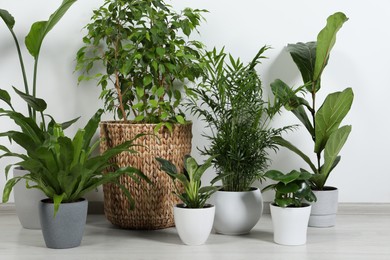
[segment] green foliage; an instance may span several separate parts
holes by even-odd
[[[269,47],[262,47],[249,64],[245,65],[239,59],[235,59],[230,55],[225,54],[223,49],[219,52],[215,49],[205,55],[206,72],[202,82],[198,88],[192,90],[195,96],[191,101],[189,105],[192,113],[202,118],[212,130],[212,134],[205,136],[210,140],[211,144],[209,148],[204,148],[201,152],[205,155],[219,154],[213,161],[219,176],[213,181],[222,180],[223,189],[227,191],[246,191],[250,189],[254,181],[261,178],[269,163],[268,152],[270,148],[276,150],[276,144],[273,138],[278,136],[287,128],[277,129],[272,128],[268,125],[273,116],[280,108],[278,104],[273,106],[262,98],[263,91],[261,81],[254,67],[264,58],[263,54]],[[196,102],[198,97],[201,103]]]
[[[63,0],[63,1],[56,11],[51,15],[47,21],[39,21],[34,23],[25,39],[25,44],[30,54],[31,54],[35,61],[34,65],[32,91],[30,91],[25,70],[24,63],[18,40],[13,30],[15,23],[14,17],[6,10],[0,9],[0,16],[10,31],[15,43],[21,67],[24,84],[24,93],[14,88],[17,93],[26,101],[27,101],[29,116],[36,120],[36,112],[42,112],[46,107],[42,107],[46,104],[41,100],[36,98],[36,88],[38,64],[38,59],[43,41],[46,36],[60,20],[68,10],[77,0]],[[40,120],[44,121],[43,114]],[[28,97],[31,95],[32,99]],[[31,103],[33,102],[39,102],[37,103]]]
[[[180,13],[176,12],[162,0],[106,0],[100,8],[94,11],[91,23],[86,26],[88,33],[83,39],[85,46],[80,49],[77,54],[77,69],[84,74],[79,77],[79,81],[93,79],[97,79],[101,89],[101,97],[104,101],[106,111],[113,112],[115,116],[125,121],[132,116],[136,122],[157,123],[171,128],[171,123],[185,123],[185,115],[180,109],[182,98],[181,88],[185,80],[194,81],[202,73],[201,54],[203,44],[197,41],[191,41],[180,35],[188,37],[199,26],[204,10],[194,10],[187,8]],[[104,72],[98,71],[101,66],[105,68]]]
[[[339,162],[341,158],[339,154],[351,130],[351,126],[339,126],[351,108],[354,96],[352,89],[348,88],[342,91],[329,94],[317,111],[316,96],[321,87],[321,77],[324,69],[328,62],[330,53],[336,41],[336,34],[342,26],[349,19],[342,13],[338,12],[328,17],[326,26],[321,31],[318,35],[316,42],[289,44],[287,48],[301,73],[304,85],[297,89],[292,89],[285,83],[279,79],[274,81],[271,85],[272,90],[279,102],[284,104],[286,109],[292,111],[295,116],[300,120],[308,131],[314,143],[314,152],[316,156],[317,162],[313,163],[305,154],[292,144],[282,138],[278,138],[276,141],[279,145],[284,146],[298,155],[309,165],[314,175],[310,180],[312,187],[318,189],[323,189],[330,173]],[[309,92],[311,97],[311,104],[303,98],[297,95],[301,93],[306,94],[304,93]],[[311,121],[306,111],[310,113]]]
[[[316,201],[316,196],[312,191],[310,186],[309,179],[313,176],[307,172],[299,172],[294,170],[287,174],[283,174],[281,171],[271,170],[266,172],[264,176],[268,178],[277,182],[277,183],[269,185],[262,190],[263,192],[271,189],[275,190],[275,198],[274,202],[277,206],[282,207],[302,207],[304,203],[304,200],[311,202]]]
[[[69,122],[62,124],[57,123],[52,119],[47,127],[47,131],[42,130],[35,121],[13,110],[0,109],[0,116],[10,118],[16,125],[20,127],[20,131],[9,131],[0,133],[0,136],[5,136],[25,149],[27,154],[13,153],[2,145],[0,149],[4,152],[0,157],[16,157],[22,161],[6,166],[6,176],[12,165],[17,165],[30,172],[22,177],[15,177],[8,180],[3,190],[3,202],[7,202],[11,191],[15,184],[24,179],[28,188],[37,188],[47,195],[54,203],[56,213],[61,203],[74,202],[99,186],[110,182],[118,184],[122,190],[126,189],[119,183],[118,178],[125,174],[137,181],[143,179],[149,182],[143,173],[132,167],[120,168],[109,160],[121,152],[135,153],[132,149],[134,139],[124,143],[106,151],[102,155],[93,156],[92,153],[99,144],[99,140],[91,145],[91,140],[97,130],[103,110],[99,110],[89,121],[83,129],[79,129],[72,139],[64,135],[63,128],[69,126]],[[134,207],[134,201],[129,192],[125,191],[131,207]],[[34,186],[30,186],[29,182],[35,182]],[[106,173],[107,168],[111,171]]]
[[[186,207],[191,208],[203,208],[205,204],[212,194],[218,190],[218,188],[213,186],[209,186],[201,187],[201,178],[205,171],[211,166],[211,161],[216,157],[210,157],[203,165],[198,165],[195,159],[188,155],[184,157],[184,163],[185,169],[184,173],[178,173],[176,166],[169,161],[161,158],[155,158],[161,165],[161,170],[165,171],[172,179],[174,182],[176,191],[174,193],[182,200]],[[185,188],[183,193],[181,187],[176,184],[176,179]]]

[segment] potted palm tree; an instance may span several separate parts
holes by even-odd
[[[7,202],[13,187],[21,180],[25,180],[28,189],[37,189],[44,193],[47,198],[40,201],[39,206],[39,213],[43,236],[47,247],[52,248],[69,248],[79,246],[81,242],[86,220],[88,202],[83,197],[86,193],[95,189],[99,186],[109,182],[114,183],[124,190],[130,204],[127,208],[134,208],[134,201],[129,192],[119,183],[118,178],[122,175],[126,175],[138,181],[142,180],[149,181],[138,169],[132,167],[120,168],[109,160],[116,155],[123,152],[135,153],[130,149],[134,144],[134,140],[128,141],[97,156],[93,156],[92,152],[98,147],[100,140],[94,143],[90,142],[97,129],[103,111],[99,110],[89,121],[83,129],[79,129],[72,139],[64,135],[63,126],[52,119],[42,130],[32,119],[14,111],[11,106],[11,110],[1,110],[0,115],[9,117],[20,127],[21,131],[10,131],[0,134],[8,137],[26,149],[27,155],[8,152],[4,156],[13,156],[22,159],[15,164],[26,169],[29,173],[22,176],[13,177],[7,181],[3,194],[3,202]]]
[[[139,152],[135,155],[119,155],[114,159],[120,166],[131,165],[137,166],[151,179],[153,186],[142,188],[130,178],[122,177],[121,183],[129,187],[133,187],[140,199],[135,210],[130,212],[121,206],[124,203],[116,198],[125,198],[117,187],[109,185],[104,186],[106,217],[114,224],[123,228],[138,229],[156,229],[174,226],[172,207],[179,201],[171,193],[174,188],[167,175],[160,171],[155,157],[163,157],[183,169],[182,157],[191,152],[192,123],[186,120],[184,112],[180,109],[185,81],[194,81],[202,73],[202,65],[200,61],[200,53],[203,46],[200,42],[187,39],[200,23],[202,11],[186,8],[179,14],[162,0],[133,0],[129,1],[113,0],[106,0],[102,6],[94,11],[90,24],[86,25],[87,33],[83,40],[84,45],[77,54],[77,69],[83,73],[78,80],[97,79],[102,91],[100,96],[104,101],[105,112],[113,112],[115,121],[101,122],[101,136],[106,140],[101,143],[101,152],[132,138],[139,133],[155,133],[158,138],[151,135],[144,135],[137,143],[145,145],[134,149]],[[103,66],[104,71],[95,71]]]
[[[262,94],[263,90],[260,78],[254,67],[259,63],[268,47],[262,47],[254,58],[248,65],[244,65],[241,61],[225,54],[223,50],[219,51],[215,49],[205,55],[206,72],[202,82],[197,89],[193,90],[200,102],[194,97],[188,106],[192,113],[201,117],[211,129],[212,134],[206,135],[211,145],[201,150],[202,154],[210,156],[217,154],[213,162],[217,172],[217,177],[213,182],[222,180],[222,188],[212,196],[212,201],[216,206],[216,213],[214,227],[218,233],[227,234],[244,234],[249,232],[258,221],[262,213],[263,204],[260,190],[252,186],[255,181],[261,179],[264,172],[268,166],[269,161],[268,154],[269,149],[277,149],[273,137],[279,136],[285,128],[278,129],[270,127],[269,123],[278,108],[273,106],[263,99]],[[229,57],[230,63],[226,62]]]
[[[343,13],[339,12],[328,17],[326,26],[318,34],[316,42],[289,44],[287,49],[302,75],[304,85],[296,89],[291,88],[281,80],[276,80],[271,84],[272,90],[278,100],[300,120],[308,132],[311,140],[313,140],[316,161],[312,162],[308,156],[291,143],[282,138],[278,137],[276,142],[297,154],[307,163],[310,169],[301,169],[302,172],[309,172],[313,174],[310,180],[310,184],[318,199],[313,205],[309,225],[317,227],[329,227],[335,225],[338,202],[338,191],[337,187],[325,186],[329,176],[341,160],[339,154],[351,131],[351,125],[340,126],[342,121],[350,110],[354,95],[351,88],[329,94],[320,106],[315,102],[318,98],[317,93],[321,88],[321,76],[329,60],[330,53],[336,41],[336,34],[342,26],[348,19]],[[308,97],[312,97],[309,101],[298,95],[302,91]]]
[[[54,13],[51,15],[47,21],[39,21],[34,23],[31,28],[25,39],[25,45],[28,50],[30,55],[34,58],[34,68],[32,80],[32,84],[28,83],[27,75],[25,69],[24,62],[18,39],[13,29],[15,25],[15,18],[6,10],[0,8],[0,16],[9,30],[15,43],[18,56],[20,63],[24,86],[24,92],[14,88],[15,92],[27,102],[28,115],[36,122],[40,114],[46,108],[46,104],[40,99],[36,97],[37,89],[38,61],[42,44],[46,36],[60,20],[67,11],[77,0],[64,0]],[[15,186],[14,193],[16,212],[22,226],[28,229],[39,229],[40,225],[38,216],[37,205],[40,199],[44,198],[44,194],[39,190],[28,190],[23,182],[20,182]],[[24,169],[16,166],[13,170],[13,176],[19,177],[29,173]],[[0,99],[10,104],[10,96],[8,92],[4,90],[0,90]],[[78,119],[75,119],[63,125],[68,126]],[[1,147],[2,151],[8,152],[7,147]],[[11,167],[6,167],[7,174]],[[31,100],[30,96],[34,98]],[[44,118],[42,120],[44,124]]]
[[[316,201],[316,198],[310,187],[309,180],[311,178],[311,174],[306,172],[300,172],[294,170],[287,174],[284,174],[275,170],[271,170],[265,173],[265,177],[277,182],[277,183],[269,185],[262,190],[265,191],[272,189],[275,191],[275,197],[274,202],[270,204],[271,215],[273,224],[274,238],[275,243],[286,245],[302,245],[306,243],[307,237],[307,228],[311,210],[311,206],[308,202]]]
[[[213,186],[209,186],[201,187],[201,178],[205,171],[211,166],[211,162],[214,157],[210,157],[203,165],[198,165],[195,159],[188,155],[184,157],[184,163],[185,171],[182,173],[178,172],[176,166],[167,160],[160,158],[155,158],[161,165],[161,169],[167,173],[172,179],[175,184],[175,189],[174,194],[183,202],[174,206],[174,219],[176,228],[181,239],[186,245],[200,245],[205,243],[211,231],[214,222],[215,206],[207,203],[207,201],[213,193],[219,189]],[[177,181],[180,185],[176,184]]]

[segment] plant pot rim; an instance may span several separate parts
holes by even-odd
[[[313,191],[327,192],[328,191],[334,191],[338,190],[338,188],[333,186],[324,186],[323,189],[318,189],[312,188]]]
[[[250,187],[250,190],[244,191],[226,191],[222,189],[221,189],[216,192],[231,193],[244,193],[253,192],[259,190],[261,190],[257,187]],[[217,186],[220,187],[222,186]]]
[[[203,208],[192,208],[184,207],[185,204],[184,203],[181,203],[177,204],[173,207],[185,210],[205,210],[210,209],[216,207],[212,204],[208,204],[210,203],[205,204]]]
[[[311,207],[311,204],[307,203],[302,203],[303,206],[299,207],[282,207],[278,206],[273,202],[269,204],[273,207],[284,209],[291,209],[289,210],[297,209],[301,209],[309,207]]]
[[[116,125],[122,125],[120,124],[127,125],[141,125],[156,126],[159,124],[157,123],[147,123],[137,122],[133,120],[129,120],[126,122],[118,120],[104,120],[106,121],[102,121],[98,124],[102,125],[101,124],[111,125],[109,124]],[[194,123],[190,120],[188,120],[184,123],[186,124],[174,123],[171,124],[175,125],[184,125],[182,126],[188,125]]]
[[[61,204],[69,204],[83,202],[87,200],[84,198],[80,198],[76,201],[68,202],[61,202]],[[54,204],[54,203],[51,198],[44,198],[46,199],[42,199],[41,202],[45,204]]]

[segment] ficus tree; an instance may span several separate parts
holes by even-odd
[[[316,189],[324,189],[325,184],[330,174],[340,161],[341,157],[339,154],[347,139],[351,131],[351,125],[340,126],[342,121],[350,110],[353,100],[354,95],[351,88],[328,94],[322,105],[318,106],[317,102],[317,94],[321,88],[321,78],[324,70],[328,63],[331,51],[336,41],[336,34],[348,19],[344,13],[338,12],[328,17],[326,26],[320,32],[317,37],[317,41],[304,43],[288,44],[287,49],[300,72],[304,83],[300,88],[293,89],[280,79],[275,80],[271,85],[272,90],[277,99],[300,120],[308,132],[314,144],[314,150],[316,161],[313,163],[309,156],[292,144],[281,137],[275,137],[278,144],[287,148],[301,157],[308,165],[310,169],[301,169],[302,172],[310,172],[313,174],[310,180],[312,187]]]

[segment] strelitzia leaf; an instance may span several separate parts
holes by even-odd
[[[15,20],[13,16],[6,10],[2,9],[0,9],[0,16],[3,20],[9,29],[12,30],[15,24]]]

